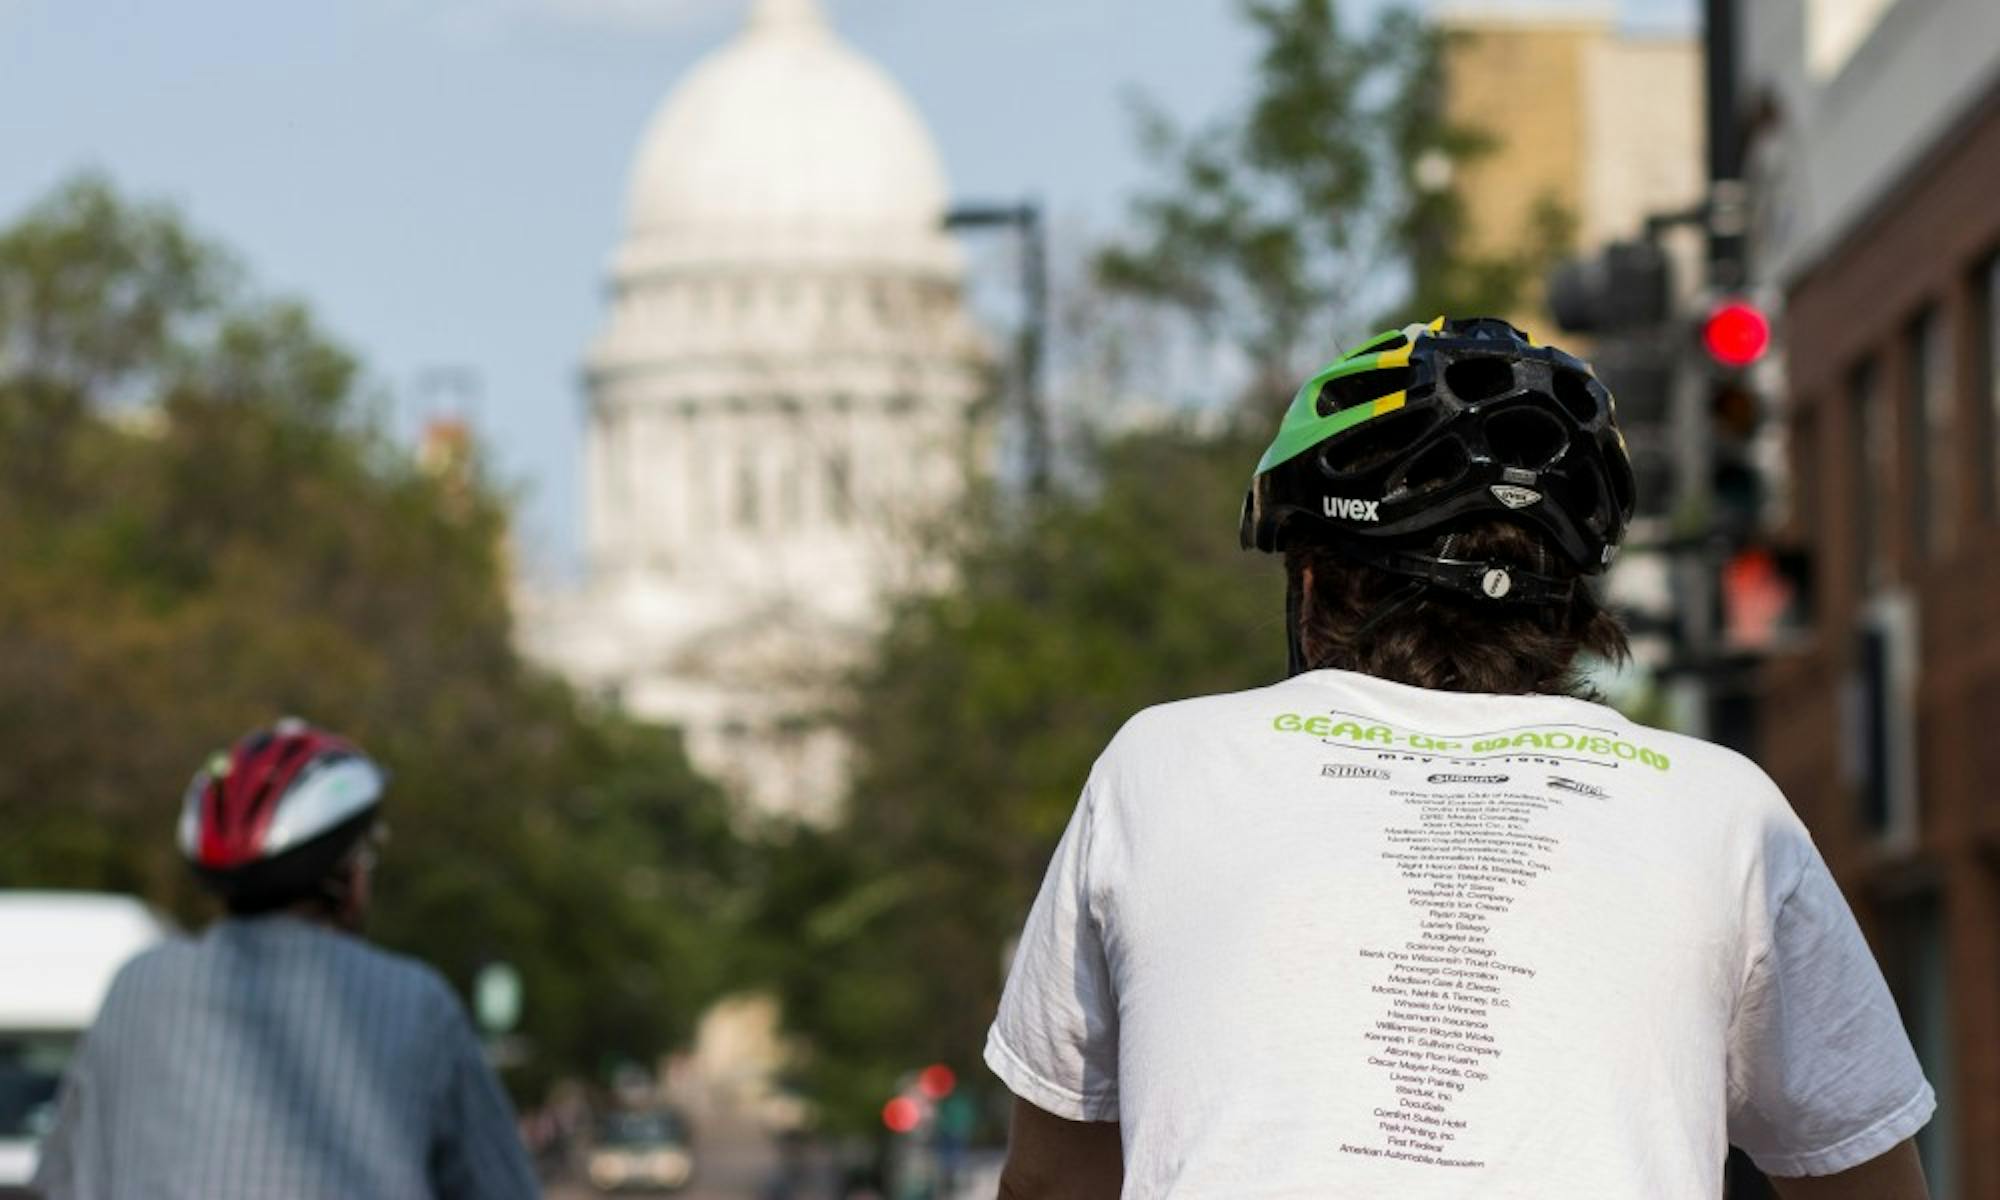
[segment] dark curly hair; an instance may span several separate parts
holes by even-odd
[[[1585,580],[1576,586],[1566,606],[1497,605],[1435,586],[1425,588],[1409,602],[1390,609],[1408,591],[1410,579],[1345,557],[1335,544],[1310,543],[1288,547],[1285,554],[1288,585],[1300,625],[1301,644],[1308,668],[1338,668],[1425,688],[1466,692],[1592,696],[1578,671],[1585,653],[1620,664],[1630,657],[1626,631]],[[1517,564],[1524,568],[1574,575],[1536,532],[1511,521],[1493,518],[1454,530],[1453,556]]]

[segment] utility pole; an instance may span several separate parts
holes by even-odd
[[[1708,237],[1709,287],[1721,293],[1742,287],[1746,277],[1744,261],[1746,209],[1742,171],[1742,144],[1738,107],[1737,0],[1704,0],[1704,24],[1707,172],[1709,191]]]
[[[1052,448],[1041,378],[1047,321],[1046,241],[1040,205],[1032,199],[1015,204],[966,204],[953,207],[943,219],[946,230],[1001,227],[1012,228],[1019,235],[1020,278],[1022,313],[1016,335],[1015,389],[1017,414],[1022,430],[1027,487],[1030,495],[1039,498],[1048,492],[1052,469]]]

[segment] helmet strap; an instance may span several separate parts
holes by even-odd
[[[1408,577],[1419,587],[1435,585],[1482,602],[1509,607],[1567,605],[1574,597],[1579,580],[1528,569],[1516,563],[1455,558],[1450,556],[1448,543],[1435,554],[1396,549],[1367,555],[1364,561],[1388,572]]]
[[[1420,602],[1431,588],[1441,588],[1499,606],[1514,608],[1533,606],[1552,611],[1573,601],[1580,580],[1551,574],[1549,556],[1538,546],[1534,571],[1517,564],[1452,557],[1459,536],[1455,533],[1440,538],[1432,553],[1401,549],[1380,550],[1348,544],[1343,547],[1354,560],[1406,578],[1404,585],[1387,597],[1355,632],[1355,637],[1365,636],[1414,603]],[[1295,676],[1311,669],[1303,647],[1302,626],[1306,600],[1302,575],[1290,575],[1286,588],[1287,677]]]

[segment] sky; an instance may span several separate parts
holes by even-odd
[[[173,0],[0,0],[0,223],[82,170],[100,170],[130,196],[173,201],[198,229],[235,250],[263,293],[303,298],[337,338],[360,356],[405,434],[441,408],[465,408],[521,501],[518,535],[531,571],[567,573],[581,537],[581,352],[599,325],[605,265],[619,237],[629,163],[648,117],[688,67],[740,27],[749,0]],[[1037,197],[1061,230],[1114,230],[1127,197],[1150,177],[1133,138],[1131,98],[1136,91],[1188,124],[1219,117],[1245,96],[1255,46],[1229,0],[823,0],[838,31],[897,80],[929,124],[958,199]],[[1645,28],[1691,28],[1694,0],[1623,0],[1624,19]],[[452,400],[428,381],[467,370],[479,383],[475,400]],[[1377,4],[1345,4],[1352,17]]]

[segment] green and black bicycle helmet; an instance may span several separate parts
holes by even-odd
[[[1504,604],[1548,604],[1568,598],[1576,576],[1600,573],[1611,563],[1634,510],[1634,473],[1611,396],[1587,363],[1553,347],[1537,346],[1510,323],[1493,318],[1440,319],[1380,335],[1315,374],[1300,388],[1255,473],[1243,510],[1240,533],[1244,548],[1276,552],[1302,540],[1335,544],[1356,559],[1411,578]],[[1506,516],[1541,529],[1576,571],[1559,575],[1514,564],[1462,560],[1450,555],[1452,528],[1481,515]]]

